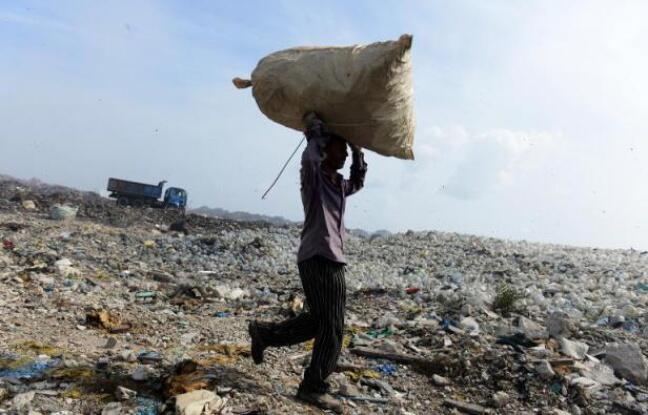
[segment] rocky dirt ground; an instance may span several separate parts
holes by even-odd
[[[189,214],[184,219],[175,211],[121,208],[95,194],[33,182],[22,182],[4,177],[0,185],[0,413],[112,414],[211,413],[234,414],[318,414],[319,410],[293,399],[312,344],[269,350],[265,364],[256,367],[249,358],[247,319],[277,320],[301,312],[303,305],[295,260],[300,228],[230,221]],[[648,251],[590,249],[516,242],[435,232],[370,235],[356,231],[348,239],[348,303],[345,348],[331,383],[351,414],[648,414]],[[78,208],[75,217],[62,219],[59,203]]]

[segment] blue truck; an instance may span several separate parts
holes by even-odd
[[[116,203],[120,206],[147,206],[159,208],[176,208],[184,210],[187,203],[187,194],[184,189],[173,187],[168,187],[164,193],[164,198],[160,200],[165,182],[167,181],[162,181],[155,185],[147,184],[136,182],[113,178],[109,178],[107,188],[110,193],[109,197],[116,199]]]

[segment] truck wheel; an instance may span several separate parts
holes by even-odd
[[[118,206],[120,206],[124,207],[128,205],[128,199],[124,197],[119,197],[116,202]]]

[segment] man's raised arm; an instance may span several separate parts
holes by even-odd
[[[324,149],[328,140],[328,136],[326,133],[326,128],[323,122],[313,113],[309,113],[304,118],[304,123],[306,127],[305,134],[307,141],[307,145],[302,154],[301,171],[301,175],[302,185],[311,183],[315,176],[316,171],[321,168],[321,164],[324,158]]]
[[[350,176],[349,180],[345,181],[345,195],[349,196],[363,188],[364,184],[364,181],[367,169],[367,164],[364,160],[364,155],[360,147],[350,143],[349,144],[352,151],[352,164],[350,170]]]

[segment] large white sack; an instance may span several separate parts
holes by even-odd
[[[302,118],[306,113],[314,111],[322,118],[331,130],[355,144],[386,156],[392,156],[404,159],[413,159],[412,147],[414,134],[413,93],[410,50],[412,43],[412,35],[404,35],[398,40],[346,47],[303,47],[288,49],[271,54],[262,59],[252,73],[251,80],[234,79],[234,84],[240,88],[252,87],[252,93],[261,111],[270,119],[283,125],[300,131],[304,129]]]

